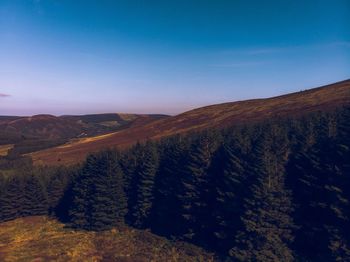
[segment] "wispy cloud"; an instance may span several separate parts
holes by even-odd
[[[0,94],[0,98],[10,97],[12,95],[1,93]]]
[[[330,45],[332,46],[343,47],[350,47],[350,41],[336,41],[338,42],[334,42]]]
[[[266,55],[271,54],[284,52],[292,50],[298,47],[268,47],[266,48],[257,48],[237,49],[229,49],[221,51],[220,53],[224,55],[249,55],[247,56],[253,55],[251,56],[258,55]]]
[[[265,62],[253,61],[250,62],[239,62],[227,63],[213,64],[209,65],[212,67],[227,68],[237,68],[246,67],[257,66],[265,64]]]
[[[274,48],[266,48],[254,49],[242,51],[242,53],[249,55],[269,54],[282,52],[291,50],[292,49],[288,47],[282,48],[284,47],[276,47]]]
[[[296,51],[306,49],[316,49],[314,48],[320,49],[336,47],[350,48],[350,41],[334,41],[336,42],[331,42],[327,43],[311,45],[301,45],[273,47],[268,47],[240,49],[229,49],[221,51],[221,54],[228,55],[244,55],[248,56],[261,55],[267,55],[279,53],[284,53]]]

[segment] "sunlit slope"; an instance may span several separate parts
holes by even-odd
[[[185,261],[213,261],[211,255],[192,245],[180,242],[173,243],[163,238],[144,231],[137,230],[125,227],[119,227],[108,231],[102,232],[73,231],[55,220],[42,216],[22,218],[0,224],[0,261],[8,262],[15,261],[83,261],[87,262],[108,261]]]
[[[3,137],[12,135],[12,136],[16,135],[20,137],[43,139],[66,139],[84,136],[89,136],[98,135],[118,130],[132,126],[138,126],[141,124],[145,124],[161,119],[167,116],[161,115],[146,115],[110,113],[108,114],[80,115],[81,116],[67,116],[39,115],[24,117],[12,117],[0,116],[0,131]]]
[[[326,86],[272,98],[251,100],[227,103],[209,106],[192,110],[176,116],[158,120],[146,125],[138,126],[103,136],[94,137],[89,139],[83,139],[58,147],[33,153],[31,156],[36,164],[72,164],[83,160],[89,152],[94,152],[109,147],[126,147],[138,141],[142,141],[148,139],[155,139],[175,134],[212,127],[221,127],[238,124],[254,122],[273,117],[280,117],[300,115],[306,113],[321,110],[329,110],[346,104],[350,104],[350,80],[345,81]]]

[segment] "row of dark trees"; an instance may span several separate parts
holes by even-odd
[[[345,108],[329,113],[315,113],[302,117],[282,120],[276,119],[257,124],[218,130],[209,130],[184,136],[174,136],[161,141],[138,144],[125,152],[107,151],[89,156],[83,166],[72,169],[41,169],[22,176],[0,176],[0,218],[5,221],[19,216],[51,214],[56,216],[73,228],[89,230],[104,230],[123,223],[142,229],[150,229],[155,233],[174,239],[189,241],[235,261],[350,261],[350,108]]]
[[[59,205],[68,185],[76,171],[71,170],[64,168],[51,169],[45,168],[34,168],[32,167],[29,169],[27,161],[20,161],[17,163],[26,163],[26,165],[10,172],[0,172],[0,221],[6,221],[25,216],[55,214],[56,210],[58,211]]]

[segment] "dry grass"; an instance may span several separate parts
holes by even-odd
[[[70,229],[64,228],[64,225],[53,219],[43,216],[18,219],[0,224],[0,261],[8,262],[17,261],[60,261],[64,262],[69,261],[85,261],[83,262],[107,261],[214,261],[211,255],[192,245],[181,243],[173,243],[163,238],[154,235],[148,232],[136,230],[125,227],[112,229],[112,230],[98,233],[82,231],[75,231]]]
[[[9,150],[13,148],[14,145],[13,144],[9,144],[7,145],[0,145],[0,156],[5,156],[7,155]]]
[[[137,118],[136,115],[132,114],[120,113],[119,116],[120,116],[122,120],[127,121],[132,121],[136,119]]]
[[[102,140],[109,137],[113,135],[115,133],[111,133],[107,134],[96,136],[84,138],[77,139],[73,139],[69,142],[63,145],[56,147],[60,149],[67,148],[74,146],[78,144],[81,144],[88,143],[100,140]]]

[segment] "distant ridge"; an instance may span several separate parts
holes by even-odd
[[[212,105],[192,110],[175,116],[162,119],[144,125],[140,125],[106,135],[93,137],[76,141],[65,145],[41,151],[30,154],[36,164],[72,164],[83,160],[89,152],[95,152],[108,147],[125,147],[129,146],[137,141],[143,141],[147,139],[157,139],[175,134],[208,128],[231,126],[231,125],[257,122],[266,119],[276,117],[296,116],[320,110],[324,111],[331,110],[337,107],[350,104],[350,79],[336,83],[316,88],[275,97],[263,99],[257,99]]]
[[[113,132],[128,127],[137,125],[141,123],[147,123],[167,117],[166,115],[127,114],[110,113],[106,114],[79,115],[61,116],[57,116],[46,114],[42,114],[30,116],[0,116],[0,131],[3,133],[10,133],[13,135],[23,136],[31,138],[46,139],[66,139],[78,137],[82,134],[89,136],[98,135]]]

